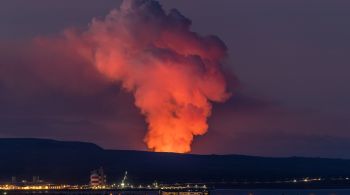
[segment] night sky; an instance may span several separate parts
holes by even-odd
[[[198,1],[179,0],[161,2],[165,9],[177,8],[182,14],[192,20],[192,30],[204,35],[214,34],[221,38],[229,48],[229,58],[225,64],[238,78],[239,88],[235,88],[233,97],[224,104],[214,103],[213,112],[209,120],[209,130],[206,135],[194,138],[193,153],[208,154],[240,154],[270,156],[300,156],[350,158],[350,92],[349,88],[350,40],[350,2],[343,0],[285,0],[233,0],[204,0]],[[101,18],[114,8],[119,7],[121,0],[62,0],[58,1],[36,0],[1,0],[0,8],[0,137],[32,137],[93,142],[105,148],[118,149],[148,150],[142,140],[146,131],[146,125],[142,116],[134,105],[132,95],[121,90],[118,84],[109,82],[83,61],[68,52],[58,57],[53,52],[32,47],[29,41],[37,37],[52,37],[69,27],[86,28],[93,17]],[[237,81],[228,77],[229,86],[237,87]]]

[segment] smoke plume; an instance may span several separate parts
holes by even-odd
[[[207,119],[211,115],[212,102],[223,102],[229,97],[229,93],[227,93],[225,79],[221,69],[221,64],[227,54],[227,49],[223,42],[215,36],[201,36],[190,30],[191,21],[185,17],[175,9],[165,12],[159,3],[153,0],[124,0],[120,8],[113,10],[103,19],[93,19],[87,30],[83,31],[70,29],[65,31],[65,40],[76,48],[79,54],[94,64],[100,73],[113,82],[120,82],[122,87],[133,94],[135,98],[135,104],[141,111],[148,125],[148,131],[144,139],[149,149],[159,152],[175,152],[182,153],[190,151],[194,136],[206,134],[208,128]]]

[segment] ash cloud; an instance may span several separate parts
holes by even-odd
[[[69,45],[73,45],[82,57],[94,64],[98,70],[111,81],[120,83],[122,87],[134,95],[136,105],[144,116],[148,126],[148,131],[144,139],[149,149],[160,152],[191,152],[191,146],[194,136],[205,134],[208,128],[207,119],[211,114],[211,102],[223,102],[229,97],[224,76],[221,69],[221,65],[227,54],[226,47],[222,41],[214,36],[202,36],[190,30],[191,21],[182,15],[177,10],[173,9],[166,13],[158,2],[151,0],[124,0],[119,9],[112,10],[104,19],[94,19],[87,31],[66,30],[64,39]]]
[[[149,149],[160,152],[190,152],[194,136],[203,135],[208,131],[207,119],[211,114],[212,102],[223,102],[229,98],[225,77],[222,71],[222,65],[227,55],[227,49],[224,43],[218,38],[214,36],[203,36],[191,31],[191,21],[175,9],[165,12],[160,4],[153,0],[124,0],[120,7],[111,11],[105,18],[101,19],[94,18],[86,30],[75,28],[67,28],[61,36],[37,37],[30,45],[30,49],[18,47],[25,53],[25,57],[20,58],[22,66],[1,66],[7,70],[2,71],[3,82],[14,93],[25,93],[27,97],[40,95],[42,88],[49,89],[42,94],[55,96],[56,93],[78,96],[93,96],[102,91],[108,86],[119,85],[125,90],[133,94],[135,106],[140,110],[148,125],[148,129],[144,141]],[[19,79],[10,79],[5,76],[16,74]],[[118,104],[116,98],[114,102],[108,101],[111,105]],[[32,61],[28,64],[23,60]],[[26,75],[23,70],[30,73]]]

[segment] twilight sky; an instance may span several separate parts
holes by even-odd
[[[219,36],[226,44],[229,50],[229,60],[224,64],[234,71],[239,80],[240,86],[235,95],[225,104],[214,104],[213,113],[209,121],[209,132],[204,136],[194,138],[193,153],[213,153],[224,154],[231,153],[270,156],[314,156],[350,158],[350,101],[349,78],[350,26],[350,2],[343,0],[313,0],[309,1],[297,0],[269,0],[265,1],[255,0],[200,0],[161,1],[165,9],[177,8],[182,14],[192,20],[192,30],[204,35],[213,34]],[[63,55],[58,57],[54,55],[55,51],[45,50],[31,46],[30,40],[39,36],[53,37],[69,26],[85,28],[93,17],[103,17],[113,8],[119,7],[121,0],[62,0],[58,1],[36,0],[1,0],[0,8],[0,137],[35,137],[94,142],[106,148],[147,150],[142,140],[147,128],[143,118],[134,106],[132,95],[122,91],[117,84],[112,84],[67,50],[61,48]]]

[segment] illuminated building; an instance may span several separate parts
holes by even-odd
[[[90,185],[93,186],[101,186],[106,185],[106,175],[105,175],[103,170],[102,167],[100,169],[94,170],[91,172],[90,179]]]

